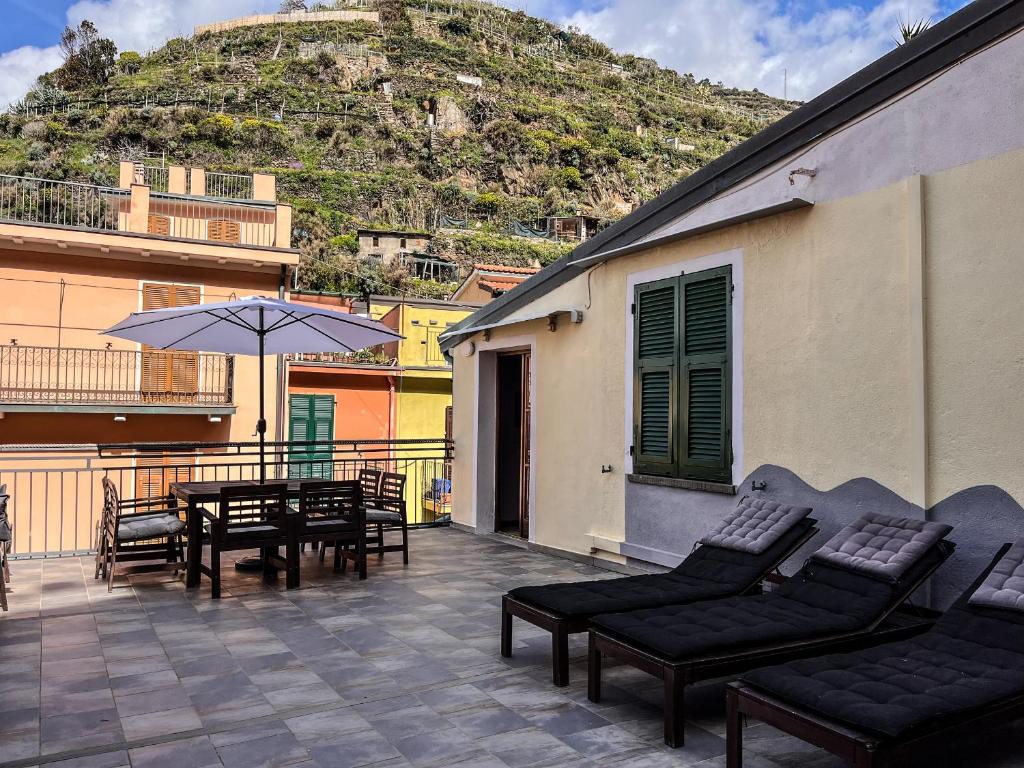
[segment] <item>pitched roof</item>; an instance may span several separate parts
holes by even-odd
[[[944,69],[960,59],[1024,25],[1024,3],[1019,0],[977,0],[904,45],[887,54],[715,160],[538,273],[450,329],[440,340],[445,351],[473,332],[473,327],[494,323],[572,279],[598,263],[627,253],[623,249],[727,190],[919,82]]]
[[[514,288],[523,282],[525,278],[513,279],[506,280],[482,280],[478,283],[480,287],[488,290],[494,293],[504,293]]]

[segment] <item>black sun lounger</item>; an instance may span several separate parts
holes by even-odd
[[[846,654],[825,656],[752,671],[727,690],[729,768],[742,767],[742,736],[740,718],[744,715],[761,720],[844,758],[859,768],[907,765],[910,756],[926,748],[946,746],[965,731],[1012,722],[1024,714],[1024,539],[1005,545],[980,577],[930,631],[911,639]]]
[[[685,687],[691,683],[726,676],[769,664],[834,651],[845,651],[908,637],[929,627],[928,620],[894,613],[953,551],[954,545],[944,540],[951,527],[919,520],[867,515],[843,530],[816,552],[800,571],[766,594],[593,617],[589,641],[589,697],[595,702],[600,700],[602,655],[612,656],[664,680],[665,742],[674,748],[683,744]]]
[[[808,518],[810,508],[785,505],[767,500],[744,497],[732,515],[701,541],[701,545],[671,572],[602,580],[519,587],[504,595],[502,603],[501,654],[506,658],[512,656],[512,617],[516,616],[552,633],[552,665],[554,686],[567,686],[569,681],[568,635],[587,631],[593,615],[732,596],[759,589],[763,579],[816,533],[815,520]]]

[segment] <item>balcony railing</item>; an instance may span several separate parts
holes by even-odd
[[[172,405],[223,406],[232,404],[234,364],[233,357],[206,353],[45,347],[10,345],[0,348],[0,403],[36,404],[127,405]]]
[[[444,260],[418,254],[402,253],[399,257],[399,262],[414,276],[421,279],[447,283],[458,282],[460,275],[460,267],[456,264]]]
[[[232,174],[226,173],[206,172],[206,196],[227,199],[251,200],[253,196],[253,175]]]
[[[72,228],[105,231],[117,231],[123,229],[130,206],[131,191],[79,183],[0,175],[0,220],[27,223],[52,225]]]
[[[276,206],[272,204],[229,202],[207,202],[201,199],[152,192],[150,198],[149,221],[150,233],[182,239],[201,240],[221,243],[273,247],[276,242]]]
[[[258,447],[255,443],[175,444],[84,446],[0,446],[0,485],[7,485],[8,512],[13,528],[13,553],[15,557],[75,556],[88,552],[93,546],[96,524],[102,515],[102,477],[111,477],[124,498],[166,494],[170,482],[258,479]],[[363,467],[403,474],[406,478],[406,504],[409,524],[430,524],[450,514],[453,500],[452,463],[453,443],[445,439],[421,440],[331,441],[320,443],[281,442],[268,444],[268,479],[298,477],[342,480],[356,478]]]
[[[392,367],[397,365],[397,360],[387,356],[377,348],[351,353],[334,352],[316,353],[294,353],[286,355],[287,360],[294,363],[346,365],[366,365]]]

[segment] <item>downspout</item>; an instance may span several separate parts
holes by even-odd
[[[285,439],[284,434],[285,408],[287,384],[287,366],[284,356],[279,354],[277,358],[277,377],[275,423],[275,442],[282,443]],[[285,301],[289,275],[288,267],[284,264],[281,269],[279,284],[279,298]],[[277,478],[281,477],[281,464],[282,454],[279,446],[275,458],[275,474]]]

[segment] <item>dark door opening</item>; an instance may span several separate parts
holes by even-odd
[[[524,538],[529,538],[530,411],[530,353],[500,355],[497,359],[497,404],[495,530],[515,533]]]

